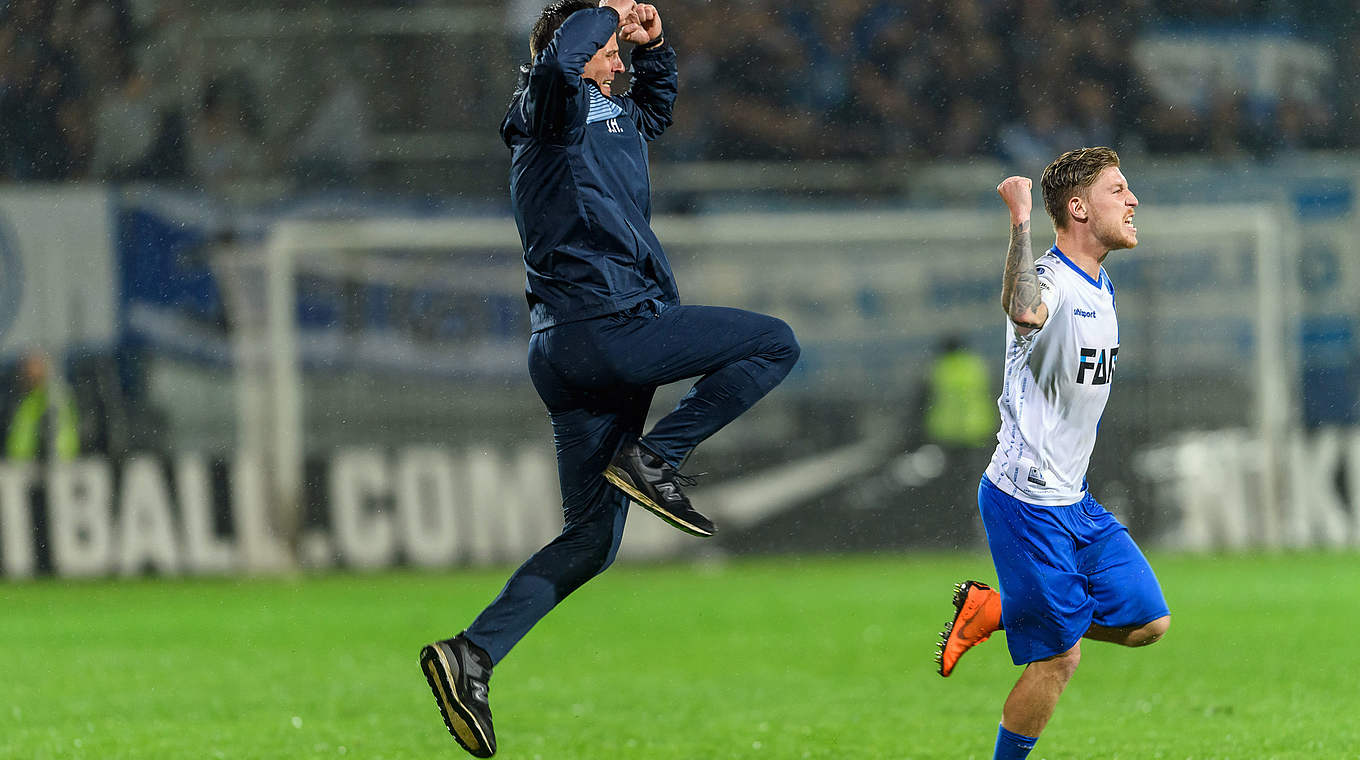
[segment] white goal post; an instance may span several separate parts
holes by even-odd
[[[974,335],[998,331],[1002,317],[997,302],[1007,229],[1002,212],[970,210],[733,214],[657,218],[654,225],[670,256],[685,300],[766,310],[788,320],[804,345],[807,368],[795,393],[855,393],[903,381],[924,362],[925,356],[894,356],[959,329]],[[524,311],[521,248],[510,219],[390,218],[335,221],[284,220],[273,225],[259,259],[241,258],[229,278],[264,287],[260,319],[236,319],[241,446],[264,457],[279,526],[298,526],[305,458],[314,446],[306,419],[308,358],[334,349],[348,366],[390,360],[386,372],[444,372],[450,384],[493,365],[522,373],[524,332],[479,340],[472,332],[445,341],[457,351],[438,350],[439,343],[371,341],[360,346],[371,358],[355,358],[354,343],[342,344],[299,323],[299,293],[332,277],[396,288],[434,288],[449,291],[440,298],[486,300],[492,293],[514,299]],[[1251,398],[1219,399],[1226,422],[1251,429],[1263,445],[1264,509],[1277,509],[1282,489],[1278,446],[1297,419],[1298,351],[1294,334],[1299,299],[1293,266],[1298,247],[1289,211],[1272,206],[1185,206],[1139,209],[1140,247],[1113,253],[1106,263],[1115,284],[1125,343],[1141,342],[1121,353],[1121,374],[1144,372],[1150,388],[1173,395],[1176,377],[1229,377],[1224,389],[1243,389]],[[456,353],[463,364],[431,369],[420,364],[419,352]],[[1053,241],[1046,219],[1035,217],[1034,246],[1039,253]],[[1215,400],[1213,389],[1194,386],[1184,404],[1193,410],[1199,397]],[[1137,371],[1124,353],[1148,357]],[[1157,415],[1175,417],[1175,406]]]

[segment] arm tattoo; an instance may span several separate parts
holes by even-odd
[[[1032,254],[1030,230],[1030,220],[1012,225],[1009,248],[1006,259],[1002,293],[1002,308],[1021,326],[1038,328],[1038,324],[1020,322],[1018,318],[1035,314],[1042,301],[1039,281]]]

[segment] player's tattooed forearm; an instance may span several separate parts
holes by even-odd
[[[1036,313],[1041,301],[1040,285],[1033,258],[1029,219],[1012,226],[1003,282],[1002,301],[1003,308],[1014,319]]]

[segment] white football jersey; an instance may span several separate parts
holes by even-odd
[[[1083,499],[1086,489],[1086,473],[1101,418],[1109,396],[1119,345],[1114,289],[1103,267],[1094,281],[1055,246],[1036,261],[1036,270],[1049,316],[1041,329],[1019,337],[1007,318],[1008,339],[1002,392],[998,402],[1001,418],[998,442],[986,475],[1000,489],[1024,502],[1047,506],[1070,505]]]

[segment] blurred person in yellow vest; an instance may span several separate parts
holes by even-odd
[[[916,518],[926,534],[932,535],[939,546],[959,548],[980,545],[984,539],[982,525],[971,500],[961,496],[970,493],[968,485],[977,478],[976,472],[988,462],[996,441],[995,433],[999,416],[987,361],[978,353],[969,349],[962,337],[950,334],[941,340],[922,384],[920,417],[923,445],[918,453],[934,452],[938,462],[936,475],[923,485],[918,497],[922,505],[934,508],[921,511]]]
[[[53,373],[50,358],[42,351],[29,351],[20,362],[12,412],[9,416],[5,442],[5,457],[12,461],[58,460],[68,462],[80,454],[80,435],[77,409],[67,386]]]
[[[970,350],[958,336],[950,336],[943,340],[928,375],[924,424],[927,441],[949,449],[978,449],[994,443],[997,420],[996,400],[991,390],[990,374],[986,361],[978,354]]]

